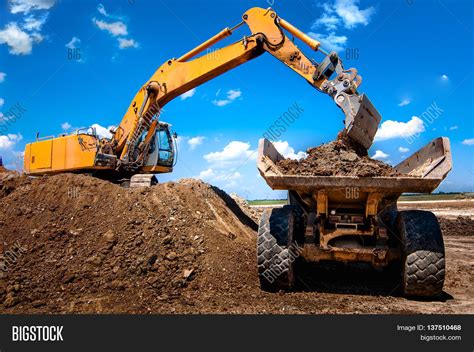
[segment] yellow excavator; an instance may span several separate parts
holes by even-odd
[[[316,89],[330,96],[345,114],[345,135],[364,149],[368,149],[372,143],[381,117],[366,95],[359,94],[357,89],[362,81],[355,68],[345,70],[336,52],[329,53],[320,48],[320,43],[278,16],[272,9],[252,8],[243,14],[242,22],[231,28],[226,28],[211,38],[179,58],[166,61],[141,88],[133,99],[119,125],[111,130],[112,138],[100,138],[92,127],[80,130],[72,134],[55,137],[38,138],[35,142],[25,145],[24,169],[27,174],[38,175],[72,172],[88,173],[114,180],[131,178],[133,185],[145,185],[154,181],[154,174],[172,172],[175,161],[175,143],[169,124],[160,121],[160,113],[165,104],[184,93],[218,76],[267,52],[297,73]],[[200,56],[196,56],[231,34],[243,24],[247,24],[251,33],[232,44]],[[307,57],[285,33],[285,31],[314,50],[323,53],[324,59],[319,63]]]

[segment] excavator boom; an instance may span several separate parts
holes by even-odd
[[[243,14],[241,23],[232,28],[226,28],[213,37],[177,59],[173,58],[161,65],[135,95],[119,125],[114,131],[111,139],[99,139],[85,135],[81,137],[76,136],[64,137],[47,141],[39,141],[27,146],[25,153],[25,171],[32,173],[47,173],[77,170],[111,170],[132,174],[144,172],[169,172],[173,169],[171,165],[151,167],[145,166],[155,142],[155,134],[167,128],[159,122],[160,113],[165,104],[184,93],[222,74],[267,52],[279,60],[302,77],[312,86],[319,91],[329,95],[345,114],[345,125],[344,134],[365,150],[372,144],[381,117],[367,97],[358,93],[357,89],[361,82],[361,78],[353,68],[346,70],[336,52],[327,53],[320,48],[320,43],[281,18],[271,9],[265,9],[254,7]],[[247,25],[251,33],[234,43],[206,54],[197,56],[224,38],[228,37],[243,24]],[[310,50],[322,52],[326,57],[319,63],[309,58],[285,35],[285,31],[309,46]],[[59,157],[65,160],[59,163],[55,159],[54,143],[61,144],[61,150],[72,150],[71,155],[66,155],[61,151]],[[44,160],[50,155],[51,160]]]

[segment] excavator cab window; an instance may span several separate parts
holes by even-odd
[[[174,153],[173,142],[171,134],[168,125],[160,125],[160,126],[156,134],[157,141],[157,145],[159,149],[158,164],[164,166],[173,166],[174,158]]]

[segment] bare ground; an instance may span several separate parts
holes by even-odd
[[[424,301],[407,299],[399,295],[396,272],[379,272],[359,266],[319,265],[301,268],[295,293],[268,293],[260,290],[256,271],[255,238],[256,225],[231,197],[214,187],[192,180],[163,184],[144,190],[126,190],[112,184],[85,176],[61,175],[49,178],[33,180],[16,178],[0,185],[0,252],[15,251],[15,243],[19,243],[23,251],[18,252],[15,261],[8,266],[8,271],[0,271],[0,313],[290,313],[474,313],[473,272],[473,219],[442,220],[446,246],[447,276],[443,295],[439,299]]]

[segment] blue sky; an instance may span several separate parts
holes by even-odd
[[[395,165],[437,136],[448,136],[451,141],[454,169],[438,190],[445,191],[474,191],[473,46],[473,3],[469,0],[402,0],[380,1],[363,0],[293,1],[217,1],[73,0],[2,0],[0,4],[0,106],[1,116],[0,154],[8,166],[21,165],[21,154],[25,144],[34,140],[37,131],[43,136],[70,132],[75,128],[97,124],[106,127],[118,124],[136,92],[166,59],[178,57],[224,28],[239,23],[242,14],[251,6],[273,7],[281,17],[321,41],[324,48],[338,51],[347,67],[356,67],[364,79],[359,91],[367,94],[382,115],[382,124],[370,154]],[[271,191],[257,173],[255,161],[258,140],[273,123],[295,103],[304,111],[279,139],[279,148],[287,156],[300,157],[306,148],[333,140],[342,126],[343,114],[328,97],[320,93],[270,55],[264,55],[203,85],[168,104],[162,116],[180,136],[179,160],[174,173],[158,177],[161,181],[174,180],[184,177],[199,177],[224,189],[252,199],[281,197],[283,193]],[[219,45],[228,44],[249,33],[247,28],[243,27]],[[320,61],[322,56],[297,43],[308,56]],[[19,117],[15,123],[5,124],[15,110]],[[73,58],[67,56],[75,47],[80,56]]]

